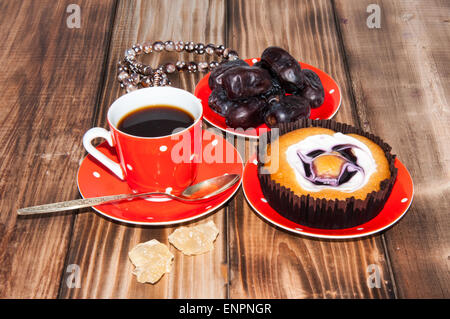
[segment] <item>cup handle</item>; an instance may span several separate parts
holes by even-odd
[[[116,162],[110,159],[102,153],[95,148],[92,144],[92,140],[99,138],[104,138],[112,148],[114,146],[113,142],[111,132],[103,128],[95,127],[90,129],[84,134],[83,139],[83,144],[87,152],[99,161],[119,178],[122,180],[125,180],[123,171],[120,165]]]

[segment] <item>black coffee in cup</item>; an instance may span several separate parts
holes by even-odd
[[[123,116],[118,123],[117,128],[123,132],[134,136],[145,137],[155,137],[164,136],[172,134],[175,129],[182,128],[186,128],[190,126],[194,123],[194,117],[188,112],[178,107],[170,105],[149,105],[137,109]]]

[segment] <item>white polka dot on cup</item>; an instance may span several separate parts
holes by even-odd
[[[336,90],[332,89],[328,92],[331,94],[335,92],[335,91]]]
[[[166,188],[165,192],[169,194],[170,194],[173,189],[171,188],[173,187],[170,187]]]
[[[401,202],[404,203],[408,201],[408,198],[405,198],[401,199]]]
[[[267,200],[265,198],[261,198],[261,200],[262,202],[267,203]]]
[[[255,58],[253,59],[252,60],[253,63],[255,63],[259,61]]]
[[[168,147],[164,145],[160,146],[159,150],[162,152],[163,152],[167,151]]]
[[[93,174],[94,177],[99,178],[100,178],[100,173],[99,173],[96,171],[94,171]]]
[[[129,164],[125,165],[127,166],[128,170],[132,171],[133,169],[133,167]]]

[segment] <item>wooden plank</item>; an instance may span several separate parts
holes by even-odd
[[[68,15],[66,9],[73,1],[0,1],[0,62],[3,67],[0,76],[2,87],[0,94],[0,119],[2,124],[0,130],[0,188],[1,192],[0,227],[0,298],[56,298],[61,276],[65,272],[64,263],[70,237],[73,217],[72,213],[50,216],[18,218],[15,212],[18,208],[42,203],[74,199],[78,194],[75,177],[79,162],[84,153],[81,143],[82,134],[91,124],[98,88],[100,83],[105,49],[108,39],[113,1],[103,1],[99,3],[79,2],[81,9],[81,28],[68,29],[66,22]]]
[[[168,245],[167,236],[177,227],[148,227],[132,226],[114,222],[93,213],[78,215],[74,225],[73,238],[66,264],[79,264],[82,275],[80,289],[72,289],[62,286],[61,297],[66,298],[221,298],[226,296],[227,272],[226,235],[226,211],[222,209],[199,222],[213,220],[221,231],[211,253],[193,257],[185,256],[169,245],[175,256],[174,264],[171,273],[167,274],[155,285],[138,283],[131,273],[133,267],[128,258],[128,251],[138,243],[155,238]],[[178,40],[200,42],[224,43],[225,37],[224,29],[225,13],[225,1],[170,1],[155,0],[151,1],[119,1],[106,78],[95,125],[106,127],[106,112],[109,105],[124,92],[116,81],[116,63],[123,55],[124,50],[138,42],[164,40]],[[173,77],[174,86],[193,92],[196,82],[204,75],[198,74],[184,74],[179,78]],[[175,54],[151,54],[146,61],[155,67],[166,61],[175,61],[179,57]],[[189,57],[185,54],[184,61]]]
[[[240,192],[231,205],[233,212],[230,216],[230,298],[392,298],[394,294],[387,261],[385,257],[382,242],[378,236],[355,240],[334,241],[313,239],[288,233],[270,225],[257,216],[248,205]],[[339,83],[343,97],[342,105],[336,117],[336,120],[355,124],[355,119],[353,100],[344,63],[344,58],[332,6],[329,1],[279,1],[275,4],[270,1],[230,1],[228,30],[230,46],[239,50],[241,56],[245,58],[256,57],[269,45],[277,45],[283,47],[300,60],[318,67],[329,73]],[[371,264],[377,265],[380,271],[382,284],[381,288],[370,289],[367,284],[368,268]]]
[[[449,256],[450,196],[450,165],[449,138],[450,58],[450,25],[449,21],[450,5],[448,1],[377,1],[381,9],[381,29],[369,29],[365,24],[369,14],[365,11],[371,1],[346,1],[337,0],[336,5],[356,99],[359,121],[368,129],[381,136],[392,145],[393,150],[410,171],[415,185],[415,197],[411,209],[398,224],[386,232],[386,242],[400,298],[450,298]]]

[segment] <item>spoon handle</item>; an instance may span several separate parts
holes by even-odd
[[[98,197],[81,199],[48,204],[41,205],[18,209],[17,213],[20,215],[31,215],[35,214],[56,212],[77,209],[81,208],[94,206],[98,205],[122,200],[151,195],[158,194],[162,194],[170,196],[170,194],[154,192],[146,192],[148,193],[125,194],[114,195]]]
[[[184,202],[193,202],[208,199],[219,194],[234,185],[239,181],[240,176],[236,174],[230,174],[209,179],[189,187],[179,196],[173,195],[169,193],[159,192],[150,192],[114,195],[98,197],[80,199],[41,205],[18,209],[18,215],[31,215],[45,213],[49,213],[70,210],[93,206],[122,200],[135,198],[152,195],[163,195]],[[203,187],[203,190],[210,188],[212,186],[216,186],[208,194],[201,197],[195,196]],[[212,182],[218,180],[221,182],[220,187]]]

